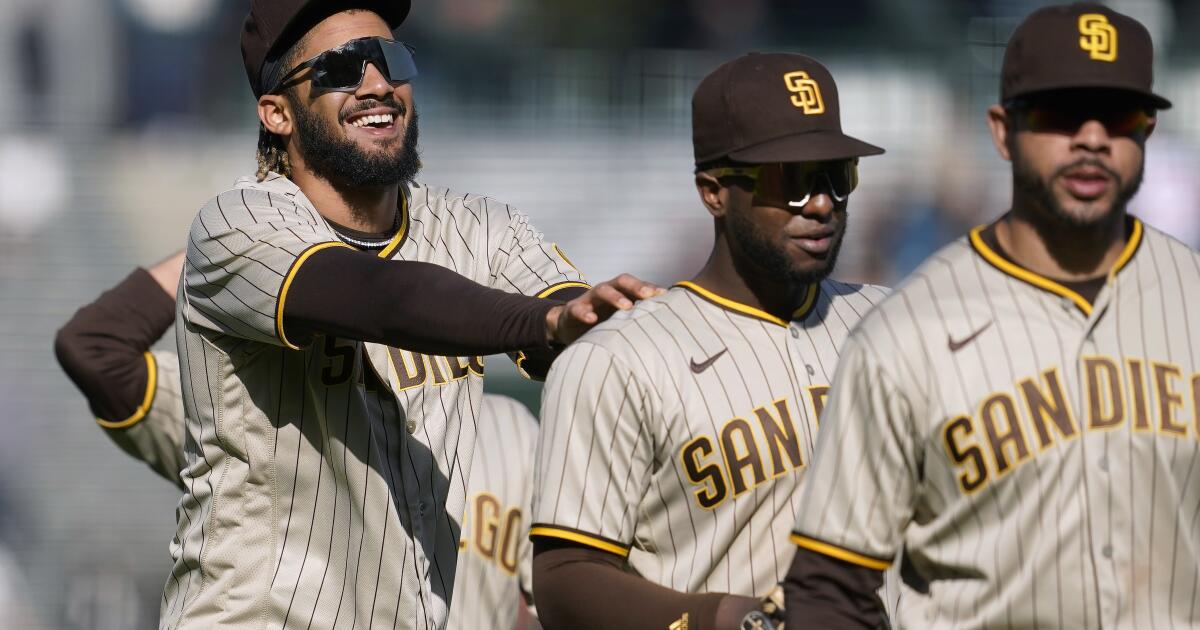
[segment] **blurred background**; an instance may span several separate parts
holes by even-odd
[[[1009,173],[985,134],[984,109],[996,100],[1002,49],[1017,21],[1044,2],[1024,0],[605,0],[417,0],[398,37],[415,45],[421,74],[416,83],[425,181],[498,198],[522,210],[594,280],[627,270],[663,284],[688,277],[705,260],[712,229],[692,187],[689,98],[698,80],[722,61],[750,50],[798,50],[824,60],[839,84],[844,129],[889,151],[861,163],[862,184],[850,201],[850,227],[836,276],[845,280],[893,284],[935,248],[1007,209]],[[137,266],[155,262],[182,246],[187,227],[202,202],[254,168],[256,120],[238,49],[238,34],[248,3],[241,0],[0,0],[0,333],[0,628],[103,629],[155,628],[178,492],[108,443],[51,356],[53,332],[78,308]],[[1200,2],[1180,0],[1116,0],[1106,3],[1143,21],[1157,44],[1156,90],[1174,101],[1149,145],[1147,178],[1133,212],[1195,246],[1200,242],[1198,157],[1200,100]],[[538,387],[520,380],[502,357],[488,360],[488,387],[537,405]]]

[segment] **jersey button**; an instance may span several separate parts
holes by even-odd
[[[800,334],[799,330],[793,326],[794,327],[790,327],[790,332],[792,337],[797,339],[800,335]]]
[[[417,427],[417,422],[412,419],[408,419],[406,423],[406,427],[407,431],[410,435],[415,434]]]
[[[1102,555],[1106,558],[1111,559],[1113,555],[1113,548],[1111,544],[1105,544],[1101,551]]]
[[[1104,472],[1108,472],[1109,468],[1109,463],[1107,457],[1101,457],[1098,461],[1098,466],[1100,470]]]

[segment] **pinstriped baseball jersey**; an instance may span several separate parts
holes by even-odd
[[[814,463],[806,479],[795,541],[801,546],[868,566],[881,566],[903,546],[909,575],[897,616],[904,628],[1049,627],[1070,628],[1197,627],[1200,623],[1200,416],[1200,256],[1182,244],[1134,219],[1128,244],[1093,304],[1066,287],[1017,267],[988,246],[978,230],[935,254],[889,298],[864,318],[843,349]]]
[[[347,247],[291,181],[276,175],[261,183],[247,178],[209,202],[193,221],[176,324],[189,446],[173,554],[176,563],[165,588],[161,625],[166,628],[258,625],[327,628],[369,626],[413,628],[439,627],[445,623],[482,393],[482,360],[477,357],[429,357],[347,339],[319,336],[303,349],[286,333],[281,316],[290,282],[309,255],[323,247]],[[517,212],[492,200],[413,184],[402,197],[401,228],[380,257],[438,263],[485,285],[535,295],[582,282],[577,272]]]
[[[522,605],[521,592],[531,593],[532,548],[527,539],[533,464],[531,455],[536,445],[538,422],[525,406],[515,400],[485,393],[478,431],[478,443],[468,485],[468,497],[461,538],[453,601],[447,626],[448,630],[473,630],[483,628],[510,628],[516,620],[518,606]]]
[[[564,539],[625,556],[630,568],[646,579],[679,591],[764,595],[783,577],[793,553],[784,540],[798,513],[797,486],[816,438],[817,422],[841,342],[860,316],[885,294],[881,288],[826,281],[810,286],[803,305],[790,322],[719,296],[691,283],[682,283],[595,328],[564,352],[551,369],[544,395],[535,479],[532,535]]]
[[[126,453],[144,462],[158,474],[177,486],[181,486],[180,473],[183,467],[184,412],[179,383],[179,364],[175,352],[145,352],[147,367],[147,388],[144,399],[132,416],[120,421],[96,420],[107,436]]]

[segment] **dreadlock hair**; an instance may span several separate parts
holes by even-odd
[[[271,171],[291,179],[292,171],[285,144],[282,137],[267,130],[260,120],[256,158],[257,168],[256,176],[258,181],[263,181]],[[298,63],[298,57],[301,49],[308,38],[307,32],[294,43],[280,56],[275,74],[276,78],[284,76]],[[286,87],[280,92],[291,99],[287,92],[294,88]]]
[[[282,137],[269,131],[260,122],[257,149],[257,181],[262,182],[271,171],[290,179],[292,175],[289,159]]]

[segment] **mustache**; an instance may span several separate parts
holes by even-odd
[[[403,102],[391,96],[381,99],[373,99],[360,101],[352,107],[341,112],[339,118],[339,122],[343,122],[348,118],[360,112],[380,107],[389,107],[398,110],[400,116],[404,116],[407,112],[407,108]]]
[[[1108,176],[1116,182],[1118,186],[1124,185],[1123,178],[1111,168],[1095,158],[1082,158],[1057,169],[1054,173],[1051,179],[1057,179],[1072,170],[1083,167],[1090,167],[1104,171]]]

